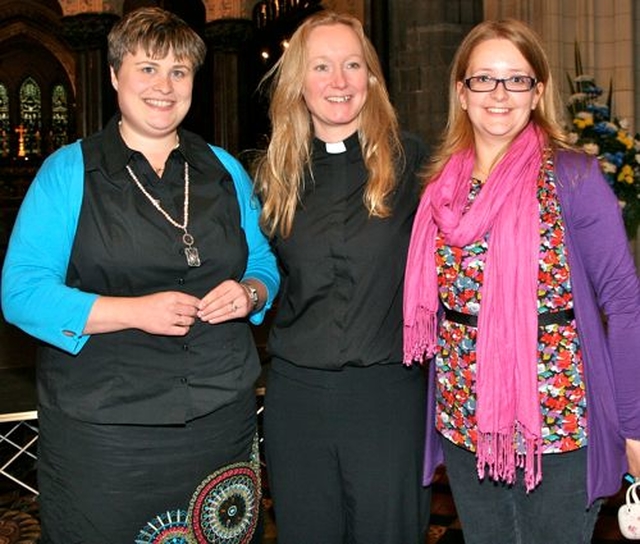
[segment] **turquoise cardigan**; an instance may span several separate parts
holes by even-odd
[[[67,268],[74,240],[83,196],[84,180],[84,166],[80,140],[60,149],[46,159],[31,185],[20,208],[10,239],[2,273],[2,310],[7,321],[17,325],[31,335],[72,354],[78,353],[91,336],[82,333],[92,307],[99,295],[68,287],[65,283]],[[252,324],[260,324],[278,292],[280,279],[275,259],[268,242],[259,227],[260,206],[253,193],[251,180],[240,163],[221,147],[209,146],[233,177],[241,216],[241,225],[245,233],[249,254],[244,277],[260,280],[267,288],[268,298],[262,309],[250,315]]]

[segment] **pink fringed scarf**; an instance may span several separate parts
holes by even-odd
[[[463,246],[481,239],[489,232],[489,240],[478,321],[476,381],[478,440],[476,457],[479,477],[483,479],[487,465],[491,479],[513,483],[517,466],[524,466],[526,490],[531,491],[541,480],[541,418],[537,379],[537,279],[540,238],[538,205],[536,190],[545,139],[531,122],[512,143],[508,151],[496,166],[470,208],[462,214],[467,204],[475,153],[470,150],[453,155],[437,178],[428,187],[421,201],[414,224],[407,265],[404,296],[404,360],[407,365],[431,357],[437,348],[438,288],[435,261],[435,240],[438,229],[450,245]]]

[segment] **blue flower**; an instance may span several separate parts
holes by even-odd
[[[593,114],[595,120],[599,121],[608,120],[610,119],[610,112],[608,106],[595,103],[588,103],[586,109]]]
[[[610,136],[615,136],[618,132],[619,128],[615,124],[608,121],[602,121],[595,124],[593,128],[595,132],[603,136],[603,137]]]
[[[619,168],[624,164],[625,158],[623,153],[619,152],[612,153],[608,152],[603,152],[600,157],[608,162],[613,164]]]

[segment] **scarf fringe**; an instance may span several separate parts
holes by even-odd
[[[524,482],[527,493],[532,491],[542,480],[542,439],[514,428],[511,433],[478,433],[477,450],[476,454],[477,472],[480,479],[484,479],[487,467],[489,476],[493,481],[502,482],[510,485],[515,483],[516,477],[516,468],[524,468]],[[524,453],[519,453],[514,445],[521,442],[524,446]]]
[[[416,310],[415,318],[411,324],[405,322],[404,329],[404,357],[403,361],[406,366],[410,366],[416,363],[422,364],[434,355],[438,343],[435,341],[437,329],[437,314],[423,306],[419,306]]]

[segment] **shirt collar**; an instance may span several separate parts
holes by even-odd
[[[325,142],[314,136],[313,143],[313,149],[314,153],[333,155],[340,154],[360,148],[360,144],[358,135],[357,131],[342,141],[340,142]]]
[[[125,170],[126,166],[136,152],[128,147],[121,136],[118,125],[120,120],[120,115],[116,115],[109,121],[104,130],[103,146],[101,156],[98,160],[100,161],[100,166],[107,174],[111,178],[116,177]],[[179,145],[176,151],[180,153],[190,166],[195,168],[199,161],[195,160],[199,150],[191,134],[180,128],[178,129]],[[92,165],[88,164],[86,168],[97,167],[97,164]]]

